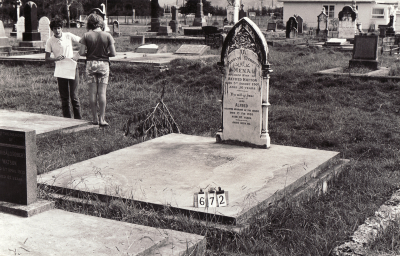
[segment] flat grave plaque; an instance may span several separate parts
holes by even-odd
[[[277,23],[268,23],[267,27],[267,31],[271,30],[275,32],[277,28]]]
[[[0,126],[0,201],[2,201],[24,205],[28,205],[36,201],[37,174],[36,167],[36,136],[34,130],[12,128],[8,127]]]
[[[198,55],[203,55],[209,48],[209,46],[205,45],[196,45],[188,44],[183,44],[175,53],[175,54],[179,54]]]

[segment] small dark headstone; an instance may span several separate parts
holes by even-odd
[[[151,8],[151,32],[157,32],[159,31],[160,23],[158,11],[159,6],[158,1],[159,0],[151,0],[150,4]]]
[[[172,32],[176,33],[178,29],[179,25],[178,27],[178,22],[177,18],[178,14],[178,10],[177,6],[172,6],[171,8],[172,18],[170,22],[169,23],[170,28],[171,26]]]
[[[245,5],[241,4],[241,9],[239,11],[239,20],[243,18],[244,17],[246,17],[246,12],[244,10],[244,6]]]
[[[298,23],[297,30],[298,28],[298,33],[301,34],[303,33],[303,18],[297,15],[296,17],[295,15],[296,20]]]
[[[212,26],[204,26],[203,28],[202,26],[203,33],[206,35],[211,34],[218,33],[218,27]]]
[[[34,203],[37,199],[36,191],[37,185],[36,154],[36,135],[34,130],[30,130],[5,127],[0,127],[0,201],[3,201],[16,204],[27,205]]]
[[[268,23],[267,26],[267,31],[272,31],[276,32],[277,28],[277,23]]]
[[[356,35],[354,39],[353,56],[349,63],[349,67],[358,66],[365,66],[374,69],[378,69],[378,43],[379,37],[376,35]]]

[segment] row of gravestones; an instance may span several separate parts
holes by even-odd
[[[50,36],[50,31],[51,31],[49,26],[50,24],[50,20],[46,17],[41,17],[39,20],[38,28],[37,29],[41,36],[41,41],[47,41],[47,40]],[[23,38],[23,36],[22,36],[25,31],[25,19],[22,15],[18,20],[17,23],[17,38],[18,40],[22,40]]]
[[[339,13],[338,38],[354,38],[357,30],[357,26],[356,22],[357,12],[350,6],[345,6]],[[303,19],[299,16],[295,15],[289,18],[286,24],[286,38],[295,38],[298,33],[303,33]],[[318,36],[321,34],[327,37],[328,29],[328,16],[325,12],[325,9],[322,9],[321,13],[317,17],[318,24],[316,32]],[[271,28],[267,28],[268,31]]]

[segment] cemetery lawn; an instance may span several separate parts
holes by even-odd
[[[311,48],[305,49],[293,47],[270,48],[269,58],[273,71],[270,81],[270,97],[269,128],[272,146],[276,144],[341,152],[341,158],[350,159],[351,163],[330,187],[327,193],[296,205],[283,205],[273,207],[254,218],[247,229],[238,234],[228,229],[223,231],[213,225],[178,215],[170,215],[167,208],[163,213],[143,209],[115,200],[106,205],[96,203],[91,206],[65,202],[57,202],[57,207],[71,211],[162,228],[168,228],[207,236],[207,255],[329,255],[333,248],[347,241],[357,228],[381,206],[400,186],[400,131],[400,84],[396,82],[343,77],[321,76],[312,75],[317,71],[346,65],[351,58],[351,54],[324,49]],[[124,136],[123,127],[129,117],[155,106],[165,85],[164,101],[183,134],[214,137],[220,123],[220,93],[221,77],[216,64],[218,57],[205,60],[175,60],[169,66],[169,71],[161,73],[150,66],[135,66],[128,64],[112,64],[107,99],[106,120],[112,125],[108,128],[61,135],[54,135],[38,139],[38,173],[47,172],[139,143],[135,138]],[[23,64],[17,65],[0,64],[0,109],[25,111],[57,116],[61,116],[61,106],[53,66],[48,64],[36,65]],[[400,254],[399,224],[394,223],[376,244],[370,246],[374,252]],[[86,77],[80,67],[81,83],[80,94],[83,118],[89,120],[89,108]],[[48,192],[40,189],[39,195],[44,198]]]

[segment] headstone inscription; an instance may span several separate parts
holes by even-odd
[[[224,41],[221,53],[221,60],[218,64],[223,74],[222,89],[222,125],[216,136],[217,142],[228,142],[249,144],[255,146],[266,148],[270,147],[270,138],[268,132],[269,80],[270,66],[267,60],[268,47],[264,35],[253,21],[246,17],[235,24],[228,34]]]
[[[298,23],[295,17],[293,16],[294,17],[290,17],[286,24],[286,38],[296,38],[298,31],[297,26],[298,28]]]
[[[37,9],[37,5],[34,2],[30,1],[25,4],[24,8],[25,22],[25,31],[23,34],[23,41],[41,41],[40,34],[37,29],[38,29]]]
[[[317,36],[327,36],[328,34],[328,17],[326,13],[325,12],[325,8],[322,8],[322,9],[321,13],[317,16],[317,20],[318,24],[316,31]]]
[[[355,12],[351,6],[346,6],[339,12],[338,17],[339,17],[338,36],[340,38],[354,38],[357,29],[356,22],[357,13]]]
[[[379,35],[356,35],[354,39],[353,55],[351,60],[349,62],[349,67],[364,66],[375,70],[378,69],[378,47]]]
[[[39,20],[39,26],[38,30],[40,34],[42,42],[43,40],[45,43],[50,36],[50,20],[46,17],[41,17]]]
[[[22,15],[21,18],[20,16],[17,22],[17,40],[22,40],[23,36],[22,36],[25,31],[25,19]]]
[[[36,159],[36,136],[34,130],[21,129],[6,127],[0,127],[0,201],[23,205],[28,205],[35,202],[37,199],[36,192],[37,182]]]

